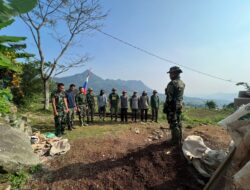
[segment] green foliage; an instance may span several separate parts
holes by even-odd
[[[183,110],[182,119],[184,124],[187,125],[191,125],[193,126],[203,124],[210,124],[215,125],[220,121],[225,118],[229,115],[233,113],[234,109],[224,109],[218,110],[210,109],[212,110],[201,108],[186,108]]]
[[[13,190],[17,190],[19,189],[27,182],[29,175],[25,170],[21,170],[13,174],[7,174],[5,177],[8,182],[10,182],[11,186]]]
[[[4,28],[10,25],[14,22],[14,19],[10,19],[10,20],[4,22],[0,22],[0,29]]]
[[[5,69],[10,70],[16,72],[20,72],[20,66],[15,61],[16,58],[25,58],[29,56],[26,54],[21,54],[17,52],[17,48],[18,44],[12,44],[22,41],[26,39],[25,37],[10,36],[2,35],[4,36],[0,36],[0,69]],[[25,13],[33,9],[37,2],[37,0],[21,0],[23,1],[17,0],[0,0],[0,29],[1,29],[10,25],[15,21],[12,18],[12,17],[22,13]],[[19,44],[19,48],[21,47]],[[19,49],[20,50],[24,48]]]
[[[215,109],[217,106],[215,102],[216,101],[211,100],[207,100],[209,101],[206,101],[205,106],[209,108],[210,109]]]
[[[34,174],[40,172],[42,169],[42,165],[40,164],[33,166],[29,169],[29,173],[32,174]]]
[[[42,169],[42,165],[40,164],[33,166],[28,169],[29,170],[23,168],[18,170],[17,172],[13,173],[8,173],[0,174],[0,183],[9,183],[11,185],[11,189],[14,190],[18,190],[22,188],[26,183],[27,182],[30,175],[40,172]]]
[[[234,109],[234,107],[235,107],[233,102],[231,103],[230,103],[226,105],[223,106],[224,109]]]
[[[22,65],[22,74],[20,75],[21,79],[19,87],[23,93],[18,95],[18,93],[15,93],[15,95],[14,102],[18,105],[27,107],[38,100],[40,101],[40,97],[42,97],[42,91],[43,87],[41,78],[39,76],[39,70],[38,66],[36,62],[31,62]]]
[[[10,101],[11,101],[13,97],[11,93],[10,89],[4,89],[0,90],[0,113],[9,113],[10,111]]]
[[[16,16],[22,13],[24,13],[28,12],[34,8],[37,3],[37,0],[0,0],[0,21],[1,23],[11,19],[14,16]]]
[[[4,36],[0,36],[0,43],[13,42],[17,42],[22,41],[26,39],[26,37],[22,37],[12,36],[8,36],[2,35]]]

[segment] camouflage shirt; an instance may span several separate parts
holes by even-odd
[[[64,100],[66,97],[66,96],[65,92],[61,92],[55,91],[56,92],[52,92],[51,95],[51,99],[54,98],[55,100],[55,105],[57,110],[62,111],[64,110],[65,106]]]
[[[95,95],[90,93],[87,93],[86,97],[87,99],[88,106],[93,107],[95,106]]]
[[[78,93],[76,96],[75,101],[77,106],[84,105],[88,104],[87,103],[86,95],[82,93]]]
[[[183,97],[185,86],[184,82],[178,78],[178,79],[173,80],[168,83],[166,90],[165,88],[166,102],[164,102],[170,106],[170,107],[178,105],[180,106],[182,105]]]

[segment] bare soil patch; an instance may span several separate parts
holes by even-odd
[[[34,176],[29,182],[24,189],[51,189],[55,190],[70,189],[78,190],[89,189],[119,189],[134,190],[147,189],[194,190],[203,189],[194,178],[193,175],[194,169],[189,165],[183,156],[180,148],[172,146],[169,142],[169,133],[167,129],[163,129],[165,136],[160,140],[149,142],[148,137],[154,130],[162,128],[162,124],[152,124],[147,125],[137,124],[131,124],[131,127],[114,135],[107,134],[101,138],[79,138],[71,141],[71,150],[65,155],[59,157],[47,163],[47,168]],[[212,148],[226,148],[230,139],[225,131],[218,127],[214,126],[200,126],[193,129],[185,130],[185,135],[195,134],[203,137],[207,145]],[[133,128],[138,128],[141,132],[138,134],[134,132]]]

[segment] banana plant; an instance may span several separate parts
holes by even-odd
[[[32,56],[32,55],[25,53],[21,53],[20,50],[22,50],[27,47],[26,46],[25,44],[18,44],[26,39],[25,37],[11,36],[2,35],[1,37],[0,35],[0,69],[5,69],[10,70],[15,72],[19,72],[21,71],[21,67],[16,61],[17,58],[26,58]],[[13,17],[27,12],[33,9],[37,3],[37,0],[0,0],[0,30],[12,24],[14,21]]]

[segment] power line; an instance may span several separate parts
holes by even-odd
[[[238,81],[234,81],[230,79],[226,79],[215,75],[211,74],[195,69],[191,67],[186,66],[171,60],[160,56],[156,54],[144,49],[126,41],[121,39],[101,30],[96,27],[92,27],[91,25],[85,23],[85,25],[94,30],[95,30],[100,33],[106,36],[123,44],[133,48],[148,55],[156,58],[163,61],[170,63],[174,65],[177,65],[181,67],[191,71],[208,77],[226,82],[233,83],[238,83]],[[56,10],[64,14],[68,14],[61,10],[60,10]],[[46,5],[48,4],[41,2]]]
[[[117,41],[123,44],[131,47],[146,54],[161,60],[172,64],[177,65],[188,70],[201,74],[208,77],[216,79],[227,82],[234,83],[239,83],[236,81],[234,81],[230,79],[225,79],[221,77],[207,73],[200,71],[184,65],[178,63],[169,59],[162,57],[144,49],[130,43],[112,35],[101,30],[97,28],[91,28],[93,29],[104,35]],[[91,27],[90,25],[89,27]]]

